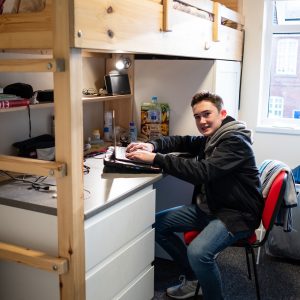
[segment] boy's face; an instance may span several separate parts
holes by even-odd
[[[207,137],[212,136],[221,125],[222,121],[226,118],[227,114],[226,110],[224,109],[223,109],[219,112],[217,108],[214,104],[209,101],[205,100],[203,100],[192,107],[193,114],[195,119],[196,125],[200,133]]]

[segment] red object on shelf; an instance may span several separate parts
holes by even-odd
[[[28,106],[30,104],[30,100],[28,99],[23,99],[19,100],[0,100],[0,109],[5,109],[15,107],[24,106]]]

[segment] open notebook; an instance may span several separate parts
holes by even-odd
[[[160,173],[162,169],[155,167],[148,163],[144,162],[131,160],[126,157],[126,147],[117,146],[116,132],[115,127],[115,113],[113,110],[112,117],[113,136],[113,140],[114,148],[111,154],[110,152],[104,160],[104,164],[107,168],[107,171],[122,172],[126,173],[126,170],[129,174],[130,172],[141,173]]]

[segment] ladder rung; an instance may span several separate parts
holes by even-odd
[[[29,249],[26,248],[0,242],[0,259],[20,263],[36,268],[51,272],[57,273],[58,275],[66,273],[68,270],[68,260],[63,258],[59,258],[47,255],[46,253]]]
[[[66,175],[66,164],[60,162],[52,161],[47,161],[35,159],[25,158],[13,156],[0,155],[0,169],[4,171],[9,171],[27,174],[31,174],[43,176],[54,176],[57,178],[62,177]]]
[[[48,59],[42,58],[44,59],[4,59],[0,60],[0,72],[60,72],[64,71],[64,60],[62,59]]]

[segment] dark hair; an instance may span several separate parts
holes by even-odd
[[[196,93],[193,97],[191,103],[192,108],[195,104],[196,104],[202,101],[208,101],[212,103],[220,112],[224,104],[222,99],[221,97],[217,95],[206,91],[201,91],[203,92]]]

